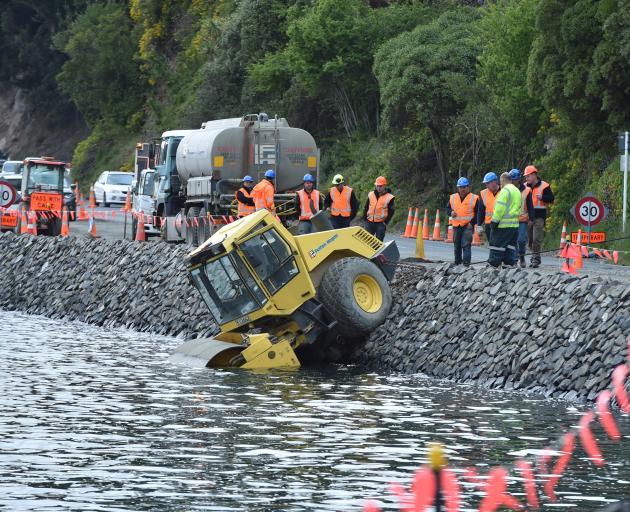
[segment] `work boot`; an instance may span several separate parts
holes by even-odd
[[[527,265],[526,264],[525,258],[522,254],[520,257],[519,255],[519,267],[522,268],[526,268]]]

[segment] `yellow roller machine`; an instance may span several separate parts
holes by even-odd
[[[223,227],[187,257],[190,277],[222,331],[213,338],[199,338],[184,343],[172,357],[176,360],[184,360],[210,367],[240,367],[254,369],[283,368],[299,368],[302,362],[310,358],[326,359],[349,349],[384,321],[391,307],[391,293],[388,282],[393,276],[400,254],[394,241],[384,244],[360,227],[323,231],[295,237],[267,211],[260,211]]]

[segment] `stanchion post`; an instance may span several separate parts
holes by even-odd
[[[624,134],[624,154],[622,158],[623,163],[622,166],[624,175],[623,182],[623,204],[622,227],[622,231],[625,235],[626,231],[627,211],[628,199],[627,195],[628,187],[628,171],[629,163],[628,159],[629,141],[629,133],[627,130]]]

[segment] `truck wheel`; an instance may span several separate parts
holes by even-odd
[[[387,281],[381,270],[373,263],[366,259],[355,257],[348,257],[334,262],[324,274],[318,292],[319,299],[338,322],[336,329],[344,338],[355,339],[364,337],[385,321],[392,304],[391,290]]]
[[[212,232],[211,225],[208,224],[208,213],[205,208],[201,208],[199,212],[199,216],[198,241],[199,245],[201,245],[212,236]]]
[[[196,248],[199,244],[198,232],[198,228],[194,224],[194,219],[199,217],[199,207],[191,207],[187,213],[187,217],[188,225],[186,228],[186,243]]]
[[[135,238],[137,230],[137,218],[132,216],[131,225],[130,240],[135,240]]]
[[[49,223],[48,228],[50,236],[59,236],[61,233],[61,219],[57,218],[55,218]]]

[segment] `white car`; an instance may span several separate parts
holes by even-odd
[[[127,193],[132,184],[133,174],[131,173],[112,171],[103,171],[94,185],[95,199],[98,205],[102,205],[106,207],[114,203],[125,204]]]

